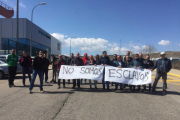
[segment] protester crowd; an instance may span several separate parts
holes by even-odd
[[[146,55],[146,59],[144,59],[142,54],[135,54],[135,58],[130,57],[130,52],[128,51],[127,50],[126,55],[123,59],[121,55],[114,54],[113,58],[111,61],[106,51],[102,51],[102,57],[97,54],[94,58],[93,55],[88,56],[86,52],[83,57],[82,60],[77,52],[75,58],[73,53],[70,54],[70,56],[67,61],[64,60],[62,55],[58,55],[58,59],[53,55],[51,55],[53,61],[49,61],[43,51],[39,51],[39,55],[34,58],[33,63],[30,56],[28,56],[27,51],[23,51],[23,55],[19,61],[18,62],[18,57],[19,56],[15,55],[15,51],[13,48],[10,55],[8,55],[7,59],[9,74],[9,86],[10,88],[14,86],[14,80],[17,68],[17,63],[19,62],[22,67],[23,78],[22,81],[23,85],[26,86],[25,81],[25,74],[27,73],[28,75],[30,84],[29,89],[29,93],[32,93],[32,91],[37,74],[39,75],[40,81],[40,92],[43,92],[43,81],[48,84],[48,72],[49,64],[52,64],[52,80],[49,82],[53,82],[56,83],[56,80],[58,79],[58,90],[61,86],[61,80],[56,77],[58,77],[58,73],[60,72],[61,65],[83,66],[90,65],[100,65],[107,66],[105,65],[113,66],[119,68],[129,68],[144,69],[148,69],[152,71],[157,68],[156,75],[154,83],[152,87],[151,88],[151,84],[149,84],[149,92],[155,92],[157,83],[158,83],[158,81],[162,76],[163,82],[163,94],[166,94],[167,84],[166,82],[167,78],[167,74],[171,69],[171,61],[165,57],[165,53],[164,52],[160,53],[161,58],[157,61],[155,65],[154,65],[153,61],[150,60],[150,55],[148,54]],[[140,86],[142,85],[134,86],[136,85],[131,85],[119,83],[110,83],[109,82],[104,80],[105,78],[104,79],[105,70],[104,69],[103,74],[102,85],[104,90],[106,85],[108,91],[111,84],[112,87],[115,84],[115,90],[117,90],[119,85],[121,91],[125,88],[129,86],[129,88],[132,92],[136,90],[136,86],[138,91],[143,92],[146,90],[146,85]],[[81,79],[73,79],[73,84],[72,88],[75,89],[77,82],[78,89],[80,89],[80,85],[82,84],[83,80]],[[97,81],[93,80],[95,89],[97,89]],[[88,79],[90,87],[91,89],[92,87],[92,81]],[[63,88],[65,88],[65,79],[62,80],[63,85]],[[32,77],[30,71],[33,66],[33,70]],[[87,80],[85,79],[85,83],[87,83]],[[70,80],[68,80],[68,85],[70,82]]]

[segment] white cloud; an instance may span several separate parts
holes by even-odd
[[[19,4],[20,7],[26,8],[26,4],[25,6],[24,3],[21,1]]]
[[[110,46],[111,46],[108,41],[109,40],[107,40],[100,38],[95,39],[97,38],[72,38],[72,39],[70,38],[69,38],[65,40],[64,39],[65,44],[67,47],[70,46],[70,40],[71,39],[71,44],[72,47],[76,47],[81,48],[81,50],[96,51],[105,50]]]
[[[161,40],[161,41],[157,43],[160,45],[167,46],[171,43],[167,40]]]
[[[66,37],[68,36],[58,33],[52,33],[51,35],[62,42],[64,41],[65,37]]]

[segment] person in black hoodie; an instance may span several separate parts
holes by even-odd
[[[66,65],[66,61],[62,58],[62,55],[59,55],[59,58],[57,62],[57,72],[59,73],[60,71],[61,65]],[[58,89],[60,89],[60,87],[61,79],[58,79]],[[63,88],[65,88],[65,79],[63,79]],[[58,74],[58,75],[59,75],[59,74]]]
[[[101,65],[106,66],[106,65],[110,65],[110,60],[108,56],[107,57],[107,52],[105,51],[104,50],[102,54],[104,55],[100,58],[101,62]],[[103,74],[103,78],[102,82],[103,86],[103,89],[105,89],[105,80],[104,82],[105,74],[105,70],[104,68]],[[106,81],[107,87],[108,91],[109,89],[109,81]]]
[[[72,59],[71,64],[71,65],[76,66],[83,66],[84,65],[83,60],[79,57],[79,53],[77,51],[76,56],[76,57]],[[76,85],[76,79],[73,79],[73,87],[72,88],[74,89]],[[77,85],[80,90],[80,79],[77,79]]]
[[[20,60],[20,64],[22,67],[23,78],[22,82],[24,86],[26,86],[25,83],[25,78],[27,72],[29,78],[29,82],[31,82],[31,74],[30,70],[32,62],[32,60],[30,56],[28,56],[27,51],[23,51],[23,55]]]
[[[50,61],[48,60],[46,54],[44,54],[44,59],[43,57],[44,65],[43,76],[43,78],[45,74],[45,83],[49,83],[47,82],[48,78],[48,69]]]
[[[43,92],[43,68],[44,64],[43,59],[43,51],[39,51],[39,56],[36,56],[33,61],[33,73],[31,81],[29,88],[29,92],[31,95],[34,84],[37,74],[39,75],[40,81],[40,92]]]

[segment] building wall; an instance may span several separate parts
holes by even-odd
[[[43,28],[38,27],[38,26],[27,19],[26,20],[26,32],[25,34],[27,39],[30,39],[31,37],[31,26],[32,28],[32,40],[48,47],[51,47],[51,35],[42,29]]]
[[[44,30],[33,23],[31,23],[28,19],[24,18],[19,18],[19,38],[26,38],[30,40],[31,36],[31,25],[32,27],[32,40],[38,43],[48,47],[51,47],[51,35],[45,31]],[[2,49],[2,38],[16,38],[16,18],[7,19],[5,18],[0,18],[0,42],[1,46],[0,44],[0,49]],[[49,37],[49,38],[47,37],[48,35]],[[40,31],[42,32],[39,32]]]
[[[62,46],[61,41],[58,40],[52,36],[51,37],[51,54],[53,54],[57,56],[57,55],[61,54],[61,48]],[[59,44],[59,45],[58,46],[58,44]]]

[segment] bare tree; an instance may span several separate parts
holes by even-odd
[[[142,53],[145,54],[150,54],[156,52],[157,50],[155,46],[151,44],[149,44],[145,45],[142,49]]]

